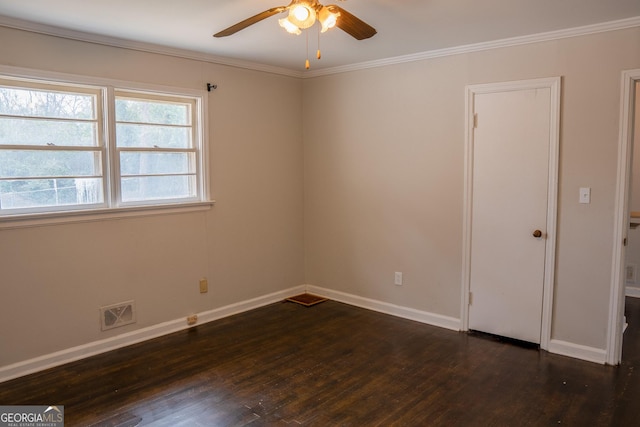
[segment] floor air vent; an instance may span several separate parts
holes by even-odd
[[[101,328],[103,331],[115,328],[134,323],[136,322],[135,313],[135,305],[133,300],[129,301],[102,307],[100,308],[101,320]]]

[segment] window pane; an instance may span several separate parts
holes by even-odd
[[[195,153],[173,153],[151,152],[121,152],[120,159],[121,175],[128,175],[168,174],[177,174],[194,173],[195,157]]]
[[[190,125],[190,121],[191,111],[190,104],[178,103],[171,103],[158,101],[144,100],[137,100],[121,98],[116,98],[116,121],[121,122],[151,123],[158,124],[185,125]]]
[[[101,160],[101,152],[87,151],[11,150],[0,150],[0,178],[29,177],[63,177],[96,176],[102,175]]]
[[[0,87],[0,114],[6,115],[43,117],[54,118],[94,119],[96,98],[94,95],[66,93],[32,89],[25,89],[6,87]]]
[[[96,123],[90,122],[57,121],[47,120],[21,119],[14,118],[0,117],[0,145],[44,145],[71,146],[98,146],[97,127]]]
[[[152,147],[156,146],[162,148],[192,148],[191,137],[191,128],[161,126],[157,125],[149,125],[117,124],[116,131],[117,146],[124,147]]]
[[[22,180],[0,181],[0,210],[11,209],[56,206],[94,204],[103,202],[104,198],[101,178],[82,178],[66,179],[40,179]]]
[[[122,182],[121,189],[123,202],[147,201],[161,199],[169,199],[192,198],[196,197],[196,193],[195,176],[151,176],[149,177],[140,177],[122,178]]]

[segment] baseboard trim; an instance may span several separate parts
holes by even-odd
[[[388,303],[313,285],[302,285],[204,312],[198,313],[199,325],[244,312],[283,300],[288,297],[305,292],[316,294],[347,304],[455,331],[461,331],[461,323],[460,319]],[[145,341],[192,327],[187,325],[184,317],[106,339],[92,342],[9,365],[0,368],[0,383],[57,366]],[[606,351],[595,348],[552,339],[549,344],[548,352],[601,364],[606,364]],[[635,290],[640,298],[640,288],[630,288]]]
[[[461,320],[456,318],[441,315],[387,303],[313,285],[306,285],[307,292],[330,298],[334,300],[355,306],[416,321],[423,323],[456,331],[461,331]],[[558,340],[551,339],[549,345],[548,352],[596,363],[601,364],[606,364],[606,351],[604,350]]]
[[[600,364],[605,364],[607,354],[605,350],[558,340],[551,339],[549,343],[548,352],[557,354],[583,360]]]
[[[57,366],[138,343],[172,333],[191,328],[186,322],[185,318],[180,318],[102,340],[96,341],[56,352],[9,365],[0,368],[0,383]],[[296,294],[304,292],[306,288],[303,284],[295,287],[273,293],[208,311],[198,313],[198,325],[213,321],[274,303]]]
[[[640,289],[639,287],[635,287],[627,286],[625,289],[625,295],[629,297],[640,298]]]
[[[433,313],[392,304],[355,295],[312,285],[306,285],[307,292],[322,296],[351,305],[383,313],[423,323],[456,331],[461,331],[461,323],[460,319]]]

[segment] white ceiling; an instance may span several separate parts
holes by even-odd
[[[378,35],[359,42],[337,28],[322,35],[320,41],[323,55],[320,61],[314,60],[318,34],[314,27],[309,36],[309,53],[312,69],[318,70],[466,45],[578,27],[640,16],[640,0],[345,0],[327,0],[325,4],[337,4],[377,29]],[[24,21],[104,36],[194,51],[202,53],[299,71],[303,71],[306,54],[306,37],[287,34],[277,23],[278,15],[268,18],[229,37],[213,38],[213,34],[244,19],[275,6],[288,5],[287,0],[7,0],[0,0],[0,24],[11,25]]]

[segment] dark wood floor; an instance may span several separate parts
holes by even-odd
[[[616,367],[598,365],[498,341],[437,328],[329,301],[310,308],[290,303],[279,303],[136,345],[0,384],[0,404],[65,404],[66,426],[238,426],[289,425],[324,426],[640,426],[640,300],[629,300],[626,308],[630,326],[625,334],[624,363]]]

